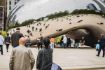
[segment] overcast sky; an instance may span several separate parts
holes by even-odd
[[[35,19],[41,17],[43,17],[47,15],[55,12],[67,10],[72,11],[75,9],[82,9],[80,8],[85,9],[86,7],[89,3],[93,3],[98,7],[96,4],[97,3],[95,3],[91,0],[24,0],[25,2],[25,6],[20,9],[17,13],[17,19],[19,22],[23,22],[23,21],[28,19],[35,18]]]

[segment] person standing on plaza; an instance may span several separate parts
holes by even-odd
[[[8,52],[9,47],[10,43],[10,39],[11,41],[9,34],[7,32],[7,37],[5,37],[5,43],[7,51]]]
[[[63,35],[63,47],[66,48],[67,46],[67,39],[66,35]]]
[[[26,47],[30,47],[31,45],[31,41],[30,36],[26,36],[27,38],[26,44],[25,45]]]
[[[43,36],[41,36],[40,39],[40,46],[42,50],[43,47]]]
[[[3,47],[4,39],[1,32],[0,33],[0,45],[1,55],[3,55]]]
[[[71,48],[71,41],[70,37],[67,37],[67,45],[68,49],[70,45]]]
[[[79,48],[80,39],[79,38],[75,38],[75,43],[74,47],[77,48]]]
[[[100,46],[100,48],[99,48],[97,56],[99,56],[102,49],[103,51],[103,56],[101,57],[104,57],[105,53],[105,38],[104,34],[101,34],[101,37],[99,42]]]
[[[30,36],[25,36],[27,37],[26,46],[26,47],[30,47],[31,45],[31,41]]]
[[[49,46],[50,44],[50,40],[46,38],[46,40],[45,38],[43,42],[45,47],[39,51],[37,57],[36,66],[37,70],[51,70],[52,62],[52,56],[53,50],[49,48],[51,47]]]
[[[43,48],[43,36],[41,36],[41,37],[37,39],[37,44],[38,50]]]
[[[55,38],[51,37],[53,38],[50,38],[50,45],[51,49],[53,49],[55,45]]]
[[[99,51],[100,46],[99,41],[99,39],[96,44],[96,51]]]
[[[60,47],[63,47],[63,36],[61,36],[60,43]]]
[[[20,28],[17,28],[15,34],[14,32],[11,36],[11,42],[13,47],[17,47],[19,44],[19,39],[24,36],[22,35],[24,34],[20,33]]]
[[[23,37],[22,36],[19,40],[19,46],[15,48],[13,48],[10,58],[9,66],[10,70],[32,70],[34,66],[35,60],[32,52],[28,47],[27,49],[25,45],[27,38]]]
[[[41,41],[39,37],[37,40],[37,45],[38,51],[41,47],[42,50],[41,45]]]
[[[85,37],[82,37],[80,41],[82,47],[85,43]]]

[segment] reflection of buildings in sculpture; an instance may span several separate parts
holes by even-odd
[[[101,1],[105,3],[105,0],[101,0]]]
[[[10,12],[20,0],[7,0],[7,16]]]
[[[93,0],[100,8],[103,13],[105,13],[105,2],[104,4],[105,0]]]
[[[92,10],[98,10],[94,4],[90,3],[89,5],[88,3],[87,9]]]
[[[8,16],[8,19],[7,19],[7,24],[10,23],[12,24],[12,23],[15,23],[16,16],[17,14],[16,13],[19,9],[24,6],[24,0],[9,0],[7,1],[7,16]],[[8,26],[8,25],[7,25]]]
[[[16,19],[18,16],[17,17],[18,9],[19,11],[21,7],[25,5],[26,1],[30,1],[28,0],[6,0],[8,1],[7,4],[7,8],[8,6],[7,10],[7,14],[9,18],[9,20],[7,21],[14,23],[15,20],[16,22]],[[97,6],[93,3],[94,4],[90,3],[90,6],[88,3],[90,11],[91,9],[94,10],[98,9]],[[100,10],[98,10],[98,11],[99,11]]]

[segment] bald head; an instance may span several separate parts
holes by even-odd
[[[21,37],[19,40],[19,45],[25,45],[27,38],[25,37]]]

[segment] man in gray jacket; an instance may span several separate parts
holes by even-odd
[[[31,50],[27,48],[24,46],[26,42],[26,38],[25,37],[21,37],[19,40],[19,46],[15,48],[13,48],[10,59],[9,67],[10,65],[10,70],[32,70],[34,66],[35,60]]]

